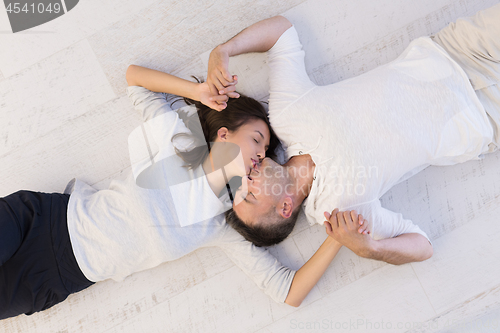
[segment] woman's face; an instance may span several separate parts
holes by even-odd
[[[250,120],[241,126],[240,126],[238,130],[234,132],[227,131],[219,131],[219,135],[218,139],[223,142],[230,142],[239,146],[245,169],[245,174],[238,175],[240,176],[248,175],[255,164],[265,157],[265,154],[270,142],[270,132],[266,123],[260,119],[256,119],[254,120]]]

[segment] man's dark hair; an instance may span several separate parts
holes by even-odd
[[[228,210],[225,214],[226,222],[245,238],[247,240],[259,247],[265,247],[277,244],[284,240],[292,231],[295,225],[300,210],[300,206],[298,206],[289,218],[284,218],[275,212],[274,207],[271,212],[261,219],[259,222],[252,226],[241,220],[233,209]]]

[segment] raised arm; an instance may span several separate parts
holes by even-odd
[[[170,74],[136,65],[130,65],[127,70],[126,75],[126,79],[129,86],[141,86],[155,92],[161,92],[188,98],[199,101],[213,109],[220,111],[226,107],[227,95],[211,94],[207,83],[198,83],[189,81]]]
[[[235,84],[235,77],[228,72],[229,57],[252,52],[266,52],[274,45],[279,38],[292,24],[284,16],[276,16],[271,18],[260,21],[248,27],[227,42],[219,45],[211,52],[208,67],[208,75],[207,80],[210,90],[214,95],[218,93],[225,94],[229,94],[229,97],[235,97],[225,88]]]

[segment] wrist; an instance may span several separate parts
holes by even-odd
[[[219,45],[213,50],[213,52],[217,52],[222,57],[226,56],[229,57],[236,55],[234,46],[235,42],[232,40],[231,40],[227,42]]]
[[[201,101],[201,97],[203,90],[203,83],[192,82],[193,86],[193,89],[189,90],[192,92],[188,98],[197,101]]]
[[[334,237],[328,236],[325,241],[324,244],[329,247],[335,248],[339,248],[342,247],[342,244],[333,238]]]
[[[366,258],[379,260],[377,259],[380,257],[381,249],[381,243],[375,240],[371,239],[371,236],[368,243],[361,256]]]

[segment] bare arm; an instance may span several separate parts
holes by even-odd
[[[141,86],[155,92],[161,92],[189,98],[193,100],[199,101],[208,106],[219,111],[225,108],[225,103],[228,98],[226,95],[212,95],[210,92],[206,83],[200,84],[183,79],[170,74],[136,65],[130,65],[127,70],[126,75],[126,79],[129,86]]]
[[[397,265],[412,262],[425,260],[431,257],[433,253],[432,246],[424,236],[416,233],[411,233],[403,234],[393,238],[378,240],[374,240],[370,236],[358,232],[358,225],[353,221],[357,216],[355,211],[339,213],[334,211],[331,215],[325,213],[325,217],[329,220],[326,223],[327,233],[332,237],[361,257],[384,261],[388,263]]]
[[[342,245],[331,237],[328,237],[312,257],[296,272],[287,297],[285,303],[295,307],[298,307],[307,295],[312,289],[314,287],[338,252]]]
[[[291,22],[282,16],[276,16],[271,18],[260,21],[248,27],[227,42],[218,46],[211,52],[208,67],[208,75],[207,80],[210,90],[213,94],[221,93],[228,94],[227,87],[235,84],[235,78],[228,71],[229,57],[241,54],[253,52],[265,52],[269,50],[286,30],[292,26]],[[229,97],[237,97],[231,95],[229,92]]]
[[[397,265],[411,262],[422,261],[428,259],[432,256],[433,252],[432,246],[424,236],[416,233],[406,233],[393,238],[383,239],[375,241],[374,247],[369,258]]]
[[[252,52],[265,52],[269,50],[286,30],[292,26],[291,22],[283,16],[276,16],[271,18],[260,21],[248,27],[224,44],[219,45],[219,48],[225,51],[230,56],[235,56],[241,54]]]
[[[339,251],[342,246],[343,245],[331,237],[328,237],[314,254],[296,273],[293,280],[287,297],[285,303],[296,307],[299,306],[304,299],[316,284]],[[359,223],[357,232],[367,234],[367,225],[360,215],[359,220],[357,218],[355,223]],[[324,226],[328,226],[326,222]]]

